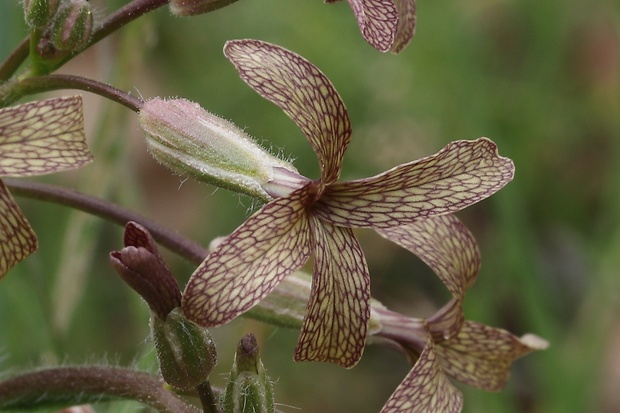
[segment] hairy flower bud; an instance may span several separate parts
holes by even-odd
[[[93,17],[90,3],[85,0],[68,0],[63,2],[57,14],[52,27],[51,34],[51,41],[55,48],[61,51],[66,51],[71,52],[80,50],[87,45],[91,35],[93,26]]]
[[[207,13],[220,8],[237,1],[238,0],[170,0],[169,6],[172,13],[177,16],[192,16]]]
[[[197,104],[183,99],[164,100],[159,98],[154,98],[144,103],[139,114],[139,123],[146,136],[148,149],[156,160],[174,171],[190,175],[199,180],[259,198],[265,201],[288,193],[306,183],[307,179],[300,175],[292,165],[270,154],[251,140],[249,136],[233,124],[206,111]]]
[[[243,337],[239,343],[224,400],[224,413],[272,413],[275,411],[272,384],[267,375],[260,359],[258,346],[255,337],[250,333]]]
[[[184,390],[190,389],[207,380],[216,362],[216,352],[215,345],[208,330],[188,320],[183,314],[179,307],[170,312],[164,321],[156,315],[151,316],[151,330],[155,345],[162,376],[167,383],[176,388]]]
[[[24,4],[25,19],[27,24],[31,27],[38,28],[40,29],[46,27],[55,14],[58,9],[59,3],[60,0],[24,0],[23,4]]]

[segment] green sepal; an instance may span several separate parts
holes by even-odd
[[[180,308],[175,308],[168,315],[164,321],[155,314],[151,314],[151,332],[154,340],[161,373],[165,381],[173,387],[182,390],[188,390],[207,380],[217,361],[215,344],[208,330],[196,324],[185,318]]]

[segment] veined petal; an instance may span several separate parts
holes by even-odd
[[[455,298],[462,299],[465,292],[474,282],[480,267],[480,257],[477,244],[472,234],[454,215],[449,215],[432,216],[406,225],[387,228],[376,228],[377,233],[412,252],[425,262],[438,276]]]
[[[322,173],[321,179],[324,184],[335,182],[340,174],[343,155],[349,143],[351,135],[351,125],[345,105],[332,84],[323,73],[311,63],[302,57],[278,46],[256,40],[237,40],[227,42],[224,48],[225,55],[235,66],[243,80],[258,93],[278,106],[300,127],[312,146],[318,157]]]
[[[394,168],[374,177],[352,181],[335,183],[326,188],[322,196],[315,205],[314,214],[324,220],[340,226],[385,228],[409,224],[421,218],[452,213],[462,209],[490,196],[499,190],[513,178],[514,170],[513,162],[509,159],[498,155],[496,144],[487,138],[480,138],[473,141],[453,141],[436,154]]]
[[[463,402],[462,393],[452,385],[442,371],[433,342],[429,339],[428,343],[413,368],[388,400],[381,413],[460,413]]]
[[[305,263],[310,255],[310,230],[308,221],[304,214],[304,204],[312,189],[312,185],[307,185],[286,196],[272,201],[252,216],[220,244],[193,273],[183,294],[182,307],[187,318],[203,326],[218,326],[226,323],[249,309],[271,292],[282,279]]]
[[[519,338],[505,330],[491,327],[473,321],[466,321],[458,335],[453,339],[440,343],[436,348],[442,367],[447,374],[459,381],[489,391],[499,391],[504,387],[508,379],[512,362],[516,359],[532,351],[545,349],[548,345],[546,341],[534,335],[527,335]]]
[[[391,52],[398,53],[404,49],[410,42],[415,32],[416,14],[416,5],[415,0],[394,0],[394,3],[398,11],[398,27],[394,41],[390,49]]]
[[[304,360],[329,362],[352,368],[360,359],[364,348],[367,330],[367,323],[370,316],[370,278],[363,252],[351,229],[333,226],[313,218],[311,224],[315,251],[314,274],[310,298],[295,354],[295,360],[300,361]]]
[[[13,198],[10,194],[4,183],[0,179],[0,279],[2,279],[12,267],[36,250],[38,245],[36,236],[34,232]]]
[[[348,0],[349,4],[353,11],[359,27],[363,36],[368,43],[380,51],[385,52],[391,49],[399,24],[399,15],[394,0]]]
[[[92,161],[92,156],[86,145],[83,121],[82,100],[80,96],[74,96],[35,101],[11,107],[0,109],[0,175],[9,176],[26,176],[37,175],[77,168]]]

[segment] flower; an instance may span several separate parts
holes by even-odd
[[[473,321],[465,321],[456,336],[446,339],[435,339],[431,331],[436,327],[433,320],[411,319],[385,309],[378,308],[375,314],[376,319],[382,327],[375,333],[375,337],[385,337],[394,341],[407,354],[417,359],[411,370],[387,401],[381,413],[460,413],[463,402],[461,392],[452,385],[448,377],[487,391],[499,391],[506,385],[510,372],[510,367],[515,360],[533,351],[546,349],[548,344],[544,339],[532,334],[527,334],[519,338],[506,330],[495,328]],[[441,318],[444,323],[452,317],[444,317],[443,308],[435,317]],[[445,307],[453,307],[454,300]],[[452,321],[458,323],[453,317]]]
[[[449,378],[489,391],[500,391],[507,382],[512,361],[532,351],[546,348],[547,342],[532,334],[519,338],[504,330],[490,327],[473,321],[464,321],[461,305],[466,291],[476,279],[480,266],[480,258],[477,245],[472,235],[460,221],[452,215],[430,217],[407,226],[411,239],[419,241],[409,243],[408,248],[428,265],[445,283],[454,298],[428,319],[409,317],[390,310],[377,301],[372,299],[368,342],[396,348],[406,354],[412,361],[413,367],[386,403],[381,413],[409,412],[438,413],[456,413],[461,411],[462,395],[451,383]],[[304,314],[304,304],[311,290],[309,276],[297,271],[286,279],[269,295],[246,315],[278,326],[298,328]]]
[[[378,50],[384,52],[390,51],[396,53],[401,52],[411,40],[415,31],[415,13],[416,9],[415,0],[347,0],[353,11],[361,32],[366,41]],[[340,0],[326,0],[327,3],[333,3]]]
[[[497,391],[504,387],[508,379],[511,364],[516,359],[532,351],[546,348],[548,342],[532,334],[519,338],[504,330],[490,327],[476,322],[463,320],[462,304],[465,293],[475,280],[480,269],[480,257],[478,247],[472,235],[462,223],[452,215],[430,217],[404,227],[381,230],[383,235],[405,247],[420,258],[439,276],[453,296],[452,300],[428,319],[409,318],[377,304],[372,305],[373,338],[387,339],[416,361],[412,369],[385,404],[382,413],[406,412],[411,413],[459,413],[462,406],[462,394],[450,383],[447,376],[487,391]]]
[[[343,102],[331,83],[318,69],[305,59],[281,47],[254,40],[229,41],[224,48],[226,56],[236,67],[244,81],[265,98],[282,108],[302,130],[319,158],[321,176],[319,180],[310,181],[265,205],[221,243],[194,272],[183,294],[182,307],[187,317],[204,326],[222,325],[248,310],[271,292],[284,277],[304,265],[310,255],[314,256],[313,286],[295,354],[295,360],[328,361],[350,368],[358,361],[363,351],[370,312],[370,279],[363,252],[353,233],[353,228],[372,228],[398,243],[406,244],[411,237],[394,230],[434,215],[446,215],[464,208],[493,194],[512,179],[514,170],[512,161],[498,155],[496,145],[486,138],[470,141],[454,141],[434,155],[400,165],[374,177],[346,182],[336,182],[340,174],[343,156],[351,137],[350,121]]]
[[[92,161],[92,156],[86,145],[83,122],[82,101],[80,96],[72,96],[36,101],[0,109],[0,176],[21,177],[46,174],[80,167]],[[5,185],[0,179],[0,280],[15,265],[37,249],[37,237]]]

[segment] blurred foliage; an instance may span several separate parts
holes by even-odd
[[[618,412],[620,408],[620,212],[620,9],[614,0],[570,3],[558,0],[485,0],[418,3],[417,32],[412,44],[399,56],[379,54],[362,40],[350,9],[344,1],[329,6],[317,0],[242,0],[212,14],[182,20],[161,9],[131,25],[73,61],[64,71],[94,77],[143,96],[183,96],[234,122],[276,152],[295,159],[299,170],[310,177],[319,174],[314,155],[298,129],[279,109],[259,97],[242,82],[220,51],[228,38],[255,38],[280,44],[308,58],[328,75],[347,104],[355,133],[345,160],[343,179],[365,177],[399,164],[434,152],[450,141],[488,136],[498,143],[501,154],[513,158],[518,172],[514,181],[492,198],[459,214],[480,242],[484,268],[466,300],[466,317],[519,333],[534,332],[551,341],[551,348],[518,361],[507,389],[495,395],[465,387],[465,412],[544,413]],[[40,251],[15,268],[0,286],[0,369],[9,371],[33,365],[93,361],[127,364],[139,361],[148,368],[155,369],[147,336],[148,309],[120,281],[107,261],[108,251],[121,248],[121,229],[55,206],[18,199],[40,238]],[[45,179],[111,199],[154,218],[205,244],[239,226],[255,204],[226,191],[185,181],[157,165],[147,154],[131,113],[93,96],[85,96],[88,130],[96,161],[85,169]],[[236,341],[250,330],[257,336],[269,375],[276,380],[275,393],[282,410],[337,412],[377,412],[409,369],[405,359],[389,350],[370,346],[359,366],[349,371],[330,365],[292,363],[292,354],[297,332],[278,330],[245,319],[213,331],[221,361],[213,381],[220,386],[231,364]],[[426,316],[447,297],[439,282],[416,258],[371,234],[359,232],[372,272],[374,294],[388,305],[413,316]],[[25,33],[18,0],[0,1],[0,53],[4,57]],[[182,284],[192,271],[192,266],[168,255]],[[98,18],[126,2],[93,0]]]

